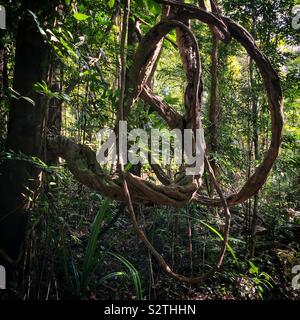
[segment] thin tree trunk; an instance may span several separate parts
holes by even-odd
[[[7,63],[5,46],[5,42],[4,35],[5,37],[5,32],[4,30],[0,30],[0,141],[5,138],[6,130],[6,113],[5,106],[7,102],[8,81],[7,68]]]
[[[47,134],[60,135],[62,126],[62,100],[56,98],[52,98],[49,102],[49,106],[47,111]],[[54,61],[51,65],[50,69],[49,80],[52,93],[53,92],[62,92],[61,84],[57,77],[57,73],[59,72],[59,67],[58,62]],[[54,165],[58,163],[58,156],[50,150],[47,150],[46,160],[48,164]]]
[[[208,146],[209,150],[212,155],[211,164],[213,170],[215,173],[217,179],[218,176],[217,171],[217,167],[215,159],[215,154],[218,148],[217,143],[217,74],[218,52],[218,41],[217,37],[213,32],[212,39],[211,62],[211,79],[210,98],[209,115],[208,113],[209,123],[209,131],[208,129],[209,137],[209,142]],[[212,181],[210,181],[210,194],[212,195],[214,189]]]
[[[253,135],[254,157],[255,161],[259,159],[259,148],[258,125],[258,102],[256,96],[255,87],[254,64],[253,59],[250,59],[250,75],[251,95],[252,103]],[[252,217],[251,232],[250,255],[253,259],[255,253],[256,237],[256,231],[258,216],[258,209],[259,197],[258,192],[254,195],[253,210]],[[253,29],[252,34],[255,40],[256,36],[256,18],[255,9],[253,9],[252,14],[252,19]]]
[[[49,102],[47,113],[46,125],[47,129],[47,134],[60,135],[62,127],[62,106],[63,102],[61,99],[51,98]],[[57,58],[55,53],[53,53],[50,58],[51,62],[49,69],[49,78],[48,80],[50,88],[52,92],[58,92],[62,93],[63,89],[63,74],[62,63]],[[53,165],[58,164],[58,156],[50,150],[47,150],[46,159],[47,163]],[[56,8],[56,13],[62,18],[64,9],[62,4]],[[55,19],[53,25],[54,28],[57,27],[57,19]],[[75,85],[69,84],[70,91],[73,89]],[[70,92],[66,92],[67,94]]]

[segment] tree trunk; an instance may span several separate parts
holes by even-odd
[[[48,47],[39,31],[37,25],[32,16],[28,13],[27,9],[37,13],[47,5],[34,1],[23,1],[22,4],[25,13],[19,23],[17,33],[15,63],[13,86],[14,90],[24,97],[28,97],[34,101],[34,105],[24,98],[12,99],[10,104],[7,139],[5,147],[7,152],[21,153],[27,156],[32,156],[43,158],[42,154],[43,150],[45,122],[45,118],[47,107],[47,99],[33,90],[33,84],[47,79],[49,51]],[[35,196],[39,183],[38,179],[40,172],[38,168],[27,161],[15,160],[5,160],[1,167],[0,186],[0,247],[3,254],[0,257],[0,264],[5,265],[11,272],[14,268],[5,260],[12,260],[15,264],[21,255],[21,248],[24,241],[27,222],[30,205]],[[11,258],[5,259],[4,256]]]
[[[5,42],[4,35],[5,37],[5,32],[4,30],[0,30],[0,142],[2,142],[5,136],[6,132],[6,108],[5,108],[7,96],[8,84],[7,68],[7,64],[5,46]]]
[[[49,106],[47,112],[47,134],[60,135],[62,126],[62,99],[52,98],[49,102]],[[60,66],[58,61],[55,61],[55,57],[53,57],[54,60],[50,67],[49,78],[50,86],[52,92],[62,92],[62,87],[58,77],[58,72],[60,72]],[[56,165],[58,162],[58,156],[50,150],[47,150],[46,160],[49,165]]]
[[[256,95],[254,68],[254,63],[253,59],[250,59],[250,82],[251,88],[252,110],[253,134],[254,158],[256,162],[259,158],[259,149],[258,126],[258,103]],[[253,258],[255,253],[256,237],[256,230],[258,215],[258,207],[259,197],[258,192],[254,195],[253,210],[252,217],[251,232],[250,253],[250,257]],[[256,39],[256,18],[255,9],[253,9],[252,16],[252,24],[253,28],[252,33],[254,39]]]
[[[213,33],[212,38],[211,61],[211,78],[210,99],[209,112],[208,116],[209,120],[209,128],[208,133],[209,141],[208,146],[209,150],[212,155],[210,162],[213,170],[215,174],[216,178],[218,178],[218,170],[215,159],[215,154],[217,151],[217,92],[217,79],[218,73],[217,75],[218,53],[218,40],[217,36]],[[214,187],[212,180],[210,178],[210,183],[209,192],[211,196],[213,195]]]

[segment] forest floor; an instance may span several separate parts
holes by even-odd
[[[236,260],[228,250],[222,268],[204,283],[192,286],[176,282],[163,273],[156,261],[134,234],[132,226],[123,211],[116,223],[102,236],[98,239],[96,250],[94,254],[96,263],[88,273],[87,287],[83,290],[79,286],[87,248],[91,234],[91,227],[102,200],[98,195],[71,180],[60,182],[56,180],[56,185],[50,178],[51,186],[42,191],[32,211],[27,243],[25,273],[22,287],[15,290],[12,297],[20,299],[52,299],[56,300],[83,299],[106,300],[137,299],[137,293],[132,276],[128,269],[128,262],[134,266],[140,279],[143,299],[152,300],[216,300],[270,299],[300,300],[300,292],[292,289],[292,267],[299,264],[299,244],[285,232],[277,236],[278,242],[272,243],[269,239],[274,239],[273,235],[264,234],[257,237],[257,248],[255,258],[250,260],[245,253],[245,236],[241,221],[242,212],[234,208],[231,236],[232,240],[231,244]],[[150,240],[177,273],[196,276],[207,272],[213,264],[218,253],[220,242],[212,232],[195,221],[191,224],[193,237],[189,239],[186,209],[173,209],[161,207],[141,207],[136,208],[139,220]],[[188,214],[192,216],[210,221],[210,213],[197,207],[190,207]],[[120,210],[120,205],[111,203],[102,227]],[[111,253],[118,254],[121,258],[116,259]]]
[[[258,273],[254,274],[246,259],[243,254],[237,251],[236,252],[240,259],[245,259],[247,262],[240,261],[238,265],[234,264],[232,260],[227,254],[224,264],[220,271],[204,283],[192,286],[179,283],[170,278],[161,271],[156,262],[149,254],[141,242],[138,241],[135,235],[130,232],[131,226],[123,222],[116,226],[118,230],[111,232],[109,241],[111,241],[111,234],[115,234],[115,245],[110,249],[116,251],[124,256],[136,266],[139,266],[139,272],[142,280],[144,292],[146,299],[177,300],[237,300],[254,299],[275,300],[279,299],[286,300],[300,300],[300,291],[293,290],[291,283],[292,280],[291,271],[292,266],[299,263],[296,252],[293,246],[298,247],[295,244],[287,246],[283,249],[271,249],[257,252],[255,259],[255,265],[258,269]],[[108,283],[97,291],[92,294],[95,299],[134,299],[133,290],[132,286],[127,283],[116,280]],[[188,275],[190,274],[189,265],[189,260],[187,256],[187,244],[183,243],[176,253],[175,262],[173,265],[176,272]],[[169,246],[158,239],[154,239],[154,243],[158,251],[165,253],[164,256],[167,260],[172,261],[171,255],[168,256],[166,248]],[[201,270],[202,261],[197,257],[197,253],[194,253],[194,268],[193,277],[203,273]],[[99,270],[101,274],[110,273],[112,268],[117,270],[121,266],[116,263],[115,265],[107,264],[107,271]],[[270,278],[271,286],[264,286],[263,281],[265,272]],[[126,241],[118,241],[124,237],[128,237]]]

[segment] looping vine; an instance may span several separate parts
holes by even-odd
[[[157,165],[152,167],[162,185],[158,185],[127,172],[116,173],[112,176],[106,174],[97,162],[94,152],[86,146],[80,145],[62,137],[48,137],[48,146],[65,159],[70,170],[79,181],[111,199],[127,202],[134,229],[140,239],[155,257],[165,272],[177,280],[188,283],[196,283],[203,280],[221,266],[225,253],[230,227],[230,214],[229,207],[239,204],[253,196],[264,184],[279,152],[283,122],[282,109],[282,95],[279,78],[268,59],[257,47],[253,38],[243,27],[229,18],[221,15],[215,2],[212,1],[212,13],[208,12],[203,4],[201,8],[188,4],[171,0],[155,0],[160,3],[171,8],[166,16],[143,37],[134,56],[134,63],[128,73],[129,81],[124,89],[124,99],[122,103],[122,118],[126,119],[131,110],[134,103],[139,98],[150,104],[153,108],[166,122],[171,129],[176,127],[182,129],[189,128],[198,129],[202,127],[199,115],[201,104],[202,83],[201,74],[201,66],[198,43],[187,22],[191,20],[198,20],[208,25],[213,33],[221,40],[227,43],[233,38],[244,47],[250,56],[256,63],[261,74],[268,97],[272,126],[271,144],[262,162],[238,193],[224,196],[217,182],[206,155],[204,157],[205,164],[219,197],[213,199],[201,194],[199,176],[187,176],[177,181],[170,181],[164,174],[161,168]],[[163,258],[154,248],[138,225],[133,208],[133,203],[152,203],[177,207],[182,207],[192,201],[208,206],[216,206],[223,207],[226,220],[224,238],[218,259],[215,265],[208,274],[194,278],[190,278],[174,273]],[[178,46],[186,73],[188,85],[185,94],[185,115],[181,115],[159,97],[155,95],[149,85],[149,79],[153,74],[161,50],[163,39],[172,29],[176,29]]]

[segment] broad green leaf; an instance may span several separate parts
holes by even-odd
[[[87,15],[82,13],[75,13],[73,16],[76,20],[81,21],[87,20],[87,19],[91,17]]]
[[[255,264],[251,261],[249,261],[250,267],[251,265],[250,273],[253,274],[258,274],[259,270],[257,266],[255,266]]]
[[[115,3],[115,0],[108,0],[108,5],[110,8],[114,8],[113,7]]]

